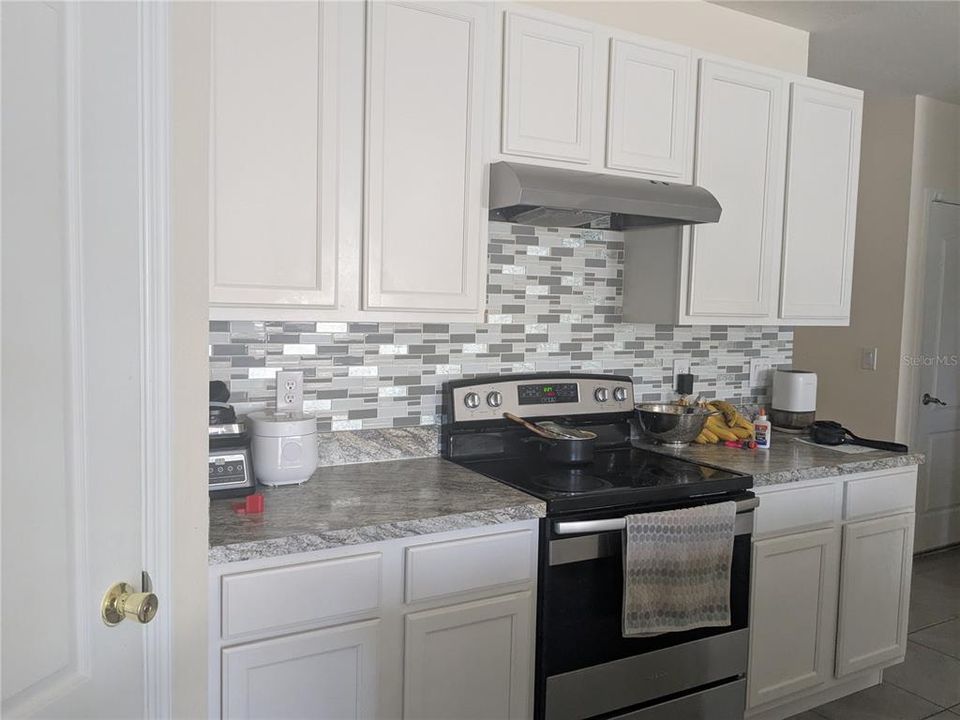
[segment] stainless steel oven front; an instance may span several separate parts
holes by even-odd
[[[536,717],[545,720],[582,720],[590,718],[633,720],[731,720],[742,717],[745,706],[745,676],[747,668],[751,538],[754,509],[759,501],[749,492],[732,497],[695,499],[643,510],[664,509],[736,499],[738,508],[731,573],[731,626],[699,629],[641,638],[622,637],[622,532],[624,512],[595,512],[562,518],[546,518],[541,525],[540,584],[538,594]]]

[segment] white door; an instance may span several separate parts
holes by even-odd
[[[612,38],[610,50],[610,74],[608,108],[607,167],[636,172],[655,177],[668,177],[689,180],[692,169],[690,161],[692,142],[691,54],[688,49],[651,46]]]
[[[915,449],[926,454],[926,462],[919,467],[917,518],[917,551],[960,542],[960,367],[960,246],[960,205],[936,201],[931,204],[928,218],[926,271],[924,283],[923,318],[921,344],[917,429],[914,443]]]
[[[861,91],[810,81],[799,81],[792,84],[780,297],[780,319],[793,324],[849,324],[856,222],[863,96]]]
[[[503,596],[411,614],[406,617],[404,660],[404,720],[519,720],[531,716],[532,678],[533,609],[531,592],[526,591]]]
[[[486,227],[483,161],[484,93],[492,6],[480,4],[375,2],[368,7],[364,252],[365,310],[425,310],[437,314],[481,310],[486,290],[481,276],[485,268]]]
[[[502,153],[585,164],[594,160],[600,149],[600,141],[593,136],[602,132],[604,64],[602,50],[593,32],[588,29],[510,11],[505,15],[504,59],[503,64]]]
[[[779,75],[701,59],[695,169],[695,182],[713,192],[723,209],[718,223],[697,225],[692,227],[687,278],[688,314],[693,322],[760,323],[774,318],[782,226],[787,98],[784,81]]]
[[[337,208],[337,172],[340,148],[337,127],[337,4],[312,2],[253,2],[245,3],[213,3],[211,21],[210,228],[210,300],[212,305],[331,307],[336,304]]]
[[[162,690],[161,667],[152,665],[159,629],[169,626],[170,608],[162,603],[154,624],[143,628],[134,618],[109,628],[101,617],[101,599],[108,587],[122,580],[139,589],[151,530],[144,525],[150,501],[144,490],[158,479],[151,468],[151,433],[157,430],[144,398],[156,355],[147,329],[148,285],[158,293],[148,261],[153,236],[143,210],[146,186],[141,165],[146,155],[140,115],[145,72],[143,43],[150,9],[137,3],[2,3],[2,417],[2,717],[136,718],[158,709],[146,696]],[[145,680],[145,662],[151,666],[151,690]]]
[[[833,674],[834,639],[839,571],[839,539],[837,530],[832,528],[754,542],[753,557],[748,686],[748,706],[754,708],[827,681]]]
[[[222,716],[227,720],[261,719],[266,720],[349,720],[367,720],[377,715],[377,662],[379,620],[365,622],[302,633],[225,649],[222,653]]]
[[[840,596],[837,637],[836,676],[840,676],[902,659],[906,650],[914,524],[913,512],[847,524],[843,529]]]

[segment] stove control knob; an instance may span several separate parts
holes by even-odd
[[[606,402],[609,398],[609,392],[607,388],[603,387],[597,387],[594,392],[594,397],[597,402]]]
[[[487,394],[486,398],[487,406],[495,408],[502,406],[502,394],[498,391],[492,391]]]
[[[627,398],[627,388],[620,386],[614,388],[613,392],[613,396],[616,401],[621,402],[625,401]]]
[[[468,392],[464,397],[464,403],[467,408],[474,409],[478,408],[480,404],[480,396],[475,392]]]

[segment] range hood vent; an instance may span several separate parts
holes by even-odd
[[[559,227],[584,227],[623,230],[653,226],[694,224],[716,222],[721,216],[721,205],[709,191],[697,186],[509,162],[497,162],[490,166],[490,219],[538,226]]]

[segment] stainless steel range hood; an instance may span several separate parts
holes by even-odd
[[[490,166],[490,219],[540,226],[609,228],[617,230],[655,226],[705,223],[720,220],[721,205],[709,191],[697,186],[509,162],[497,162]]]

